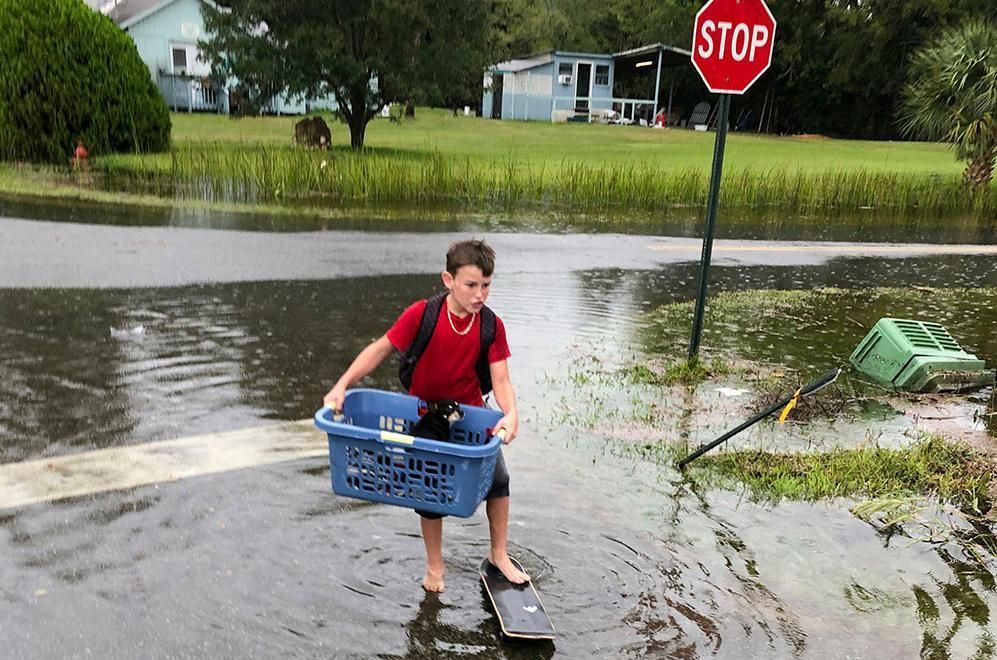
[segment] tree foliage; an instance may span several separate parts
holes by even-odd
[[[968,186],[979,187],[988,184],[992,177],[997,147],[997,24],[979,20],[973,20],[947,31],[915,54],[903,95],[901,114],[904,129],[909,133],[921,137],[949,142],[954,148],[957,158],[968,161],[965,177]]]
[[[550,49],[610,53],[655,43],[690,48],[694,16],[705,0],[472,0],[465,2],[386,0],[222,0],[229,10],[218,12],[205,5],[210,27],[221,37],[204,46],[214,54],[217,71],[249,83],[254,93],[266,98],[284,90],[317,96],[334,92],[351,127],[353,146],[362,145],[364,125],[384,102],[403,100],[448,105],[479,102],[482,70],[491,63]],[[901,135],[896,113],[913,54],[947,29],[973,17],[993,20],[992,3],[960,0],[766,0],[778,23],[771,69],[744,95],[733,98],[732,113],[739,126],[779,133],[817,133],[850,138],[895,138]],[[669,70],[668,86],[674,81],[676,104],[690,108],[698,101],[713,100],[690,66],[687,71]]]
[[[398,101],[451,105],[479,99],[483,69],[491,59],[488,4],[483,0],[462,0],[458,3],[427,0],[221,0],[201,5],[210,39],[198,45],[213,63],[213,74],[225,78],[235,77],[250,96],[265,100],[278,95],[300,95],[314,99],[333,94],[350,129],[352,147],[363,146],[366,125],[386,103]]]
[[[956,25],[969,17],[993,17],[992,3],[963,0],[766,0],[778,24],[771,68],[745,95],[733,99],[731,116],[752,115],[754,127],[781,133],[823,133],[839,137],[890,138],[900,135],[895,114],[912,54],[946,28]],[[496,0],[496,41],[505,58],[545,49],[615,52],[658,42],[686,49],[690,48],[695,15],[705,0],[618,0],[609,4],[603,0]],[[687,105],[712,98],[696,77],[679,76],[678,97]]]
[[[133,41],[107,18],[92,10],[79,0],[0,0],[0,159],[66,163],[78,139],[82,139],[92,153],[161,151],[169,148],[170,124],[168,107],[139,56]]]

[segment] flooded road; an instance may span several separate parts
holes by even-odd
[[[512,551],[529,569],[560,635],[554,645],[528,646],[502,643],[477,581],[476,566],[488,546],[484,514],[446,524],[447,590],[441,597],[421,591],[422,546],[413,512],[340,498],[329,492],[327,459],[320,456],[0,510],[0,643],[11,657],[269,657],[402,658],[993,657],[994,580],[949,548],[886,537],[848,512],[848,502],[764,505],[727,490],[698,492],[670,466],[632,458],[610,436],[573,425],[564,414],[585,407],[584,392],[564,379],[583,354],[611,365],[642,359],[641,312],[694,296],[699,245],[694,241],[656,236],[504,234],[486,234],[499,253],[491,304],[507,323],[513,354],[510,364],[523,418],[520,438],[507,451],[513,490]],[[34,221],[0,221],[0,463],[10,464],[270,425],[310,417],[329,385],[360,348],[383,331],[409,301],[437,290],[443,252],[455,233],[323,232],[287,235],[188,229],[65,225]],[[799,246],[730,240],[717,250],[712,291],[876,286],[997,287],[990,248],[939,249],[867,245]],[[992,306],[977,324],[952,316],[963,340],[993,365]],[[845,359],[852,342],[842,338],[798,363],[820,370]],[[786,352],[772,341],[740,342],[761,359],[777,363]],[[386,365],[365,384],[393,390],[397,378]],[[709,440],[716,420],[693,426],[693,441]]]

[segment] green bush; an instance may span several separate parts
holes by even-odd
[[[81,0],[0,0],[0,159],[67,164],[78,139],[82,139],[92,155],[116,152],[148,152],[168,150],[171,127],[168,108],[130,37],[106,17],[87,7]]]

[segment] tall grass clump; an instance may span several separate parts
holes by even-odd
[[[984,513],[992,506],[988,499],[994,469],[968,448],[951,444],[936,436],[927,436],[908,447],[896,450],[874,446],[801,454],[785,454],[743,449],[704,456],[694,463],[696,478],[703,481],[723,483],[738,482],[745,484],[756,497],[769,500],[791,499],[814,500],[826,498],[862,496],[868,498],[902,497],[913,495],[928,495],[972,513]]]
[[[354,202],[403,203],[422,205],[497,205],[507,207],[553,207],[566,209],[644,211],[705,205],[708,176],[701,168],[666,170],[648,164],[526,163],[513,159],[483,160],[432,151],[415,154],[373,149],[357,153],[348,150],[314,151],[284,146],[191,143],[172,150],[168,166],[157,158],[140,158],[110,165],[108,170],[159,182],[165,177],[179,194],[222,201],[251,202],[318,198],[340,203]],[[997,194],[992,190],[972,198],[954,176],[863,171],[804,172],[739,170],[726,173],[721,189],[721,204],[728,209],[834,212],[873,208],[897,214],[971,212],[997,218]]]

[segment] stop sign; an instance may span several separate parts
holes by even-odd
[[[763,0],[709,0],[696,15],[692,45],[692,61],[710,91],[716,93],[742,94],[769,68],[771,61],[776,21]]]

